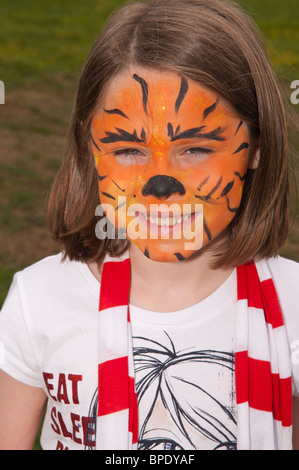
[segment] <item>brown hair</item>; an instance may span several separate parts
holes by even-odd
[[[285,115],[276,79],[265,52],[261,35],[255,24],[239,6],[229,1],[213,0],[153,0],[145,3],[139,2],[128,4],[117,10],[108,21],[94,45],[81,72],[70,129],[68,154],[54,182],[49,202],[49,225],[54,239],[62,245],[65,255],[72,259],[87,262],[101,259],[105,253],[120,255],[128,246],[128,240],[99,240],[95,234],[96,218],[95,209],[99,203],[97,176],[93,155],[89,148],[90,136],[90,120],[107,85],[116,74],[130,65],[134,65],[179,72],[218,93],[230,103],[249,126],[252,143],[260,139],[260,158],[258,169],[247,171],[241,207],[229,227],[229,238],[218,257],[215,267],[232,264],[237,265],[256,257],[268,257],[276,255],[287,236],[288,228],[289,199],[287,149],[287,133]]]

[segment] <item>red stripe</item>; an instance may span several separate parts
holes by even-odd
[[[263,309],[263,304],[258,273],[254,262],[250,262],[246,264],[237,267],[237,296],[238,300],[242,300],[246,299],[249,307],[253,307]]]
[[[274,419],[281,421],[283,426],[290,426],[292,423],[292,388],[291,377],[280,379],[278,374],[271,374],[270,362],[249,358],[247,351],[242,351],[235,354],[236,399],[238,405],[248,401],[250,407],[262,411],[273,412]]]
[[[129,306],[128,304],[127,311],[127,320],[129,324],[130,322],[130,313]]]
[[[99,391],[98,402],[98,416],[103,416],[112,413],[127,409],[129,405],[128,374],[128,357],[118,358],[98,365],[99,382],[98,386]]]
[[[248,294],[248,306],[256,308],[263,309],[263,305],[260,287],[260,282],[255,263],[250,263],[246,265],[247,276]]]
[[[99,309],[102,310],[123,305],[128,305],[130,286],[130,261],[128,258],[123,261],[107,262],[103,265],[103,270],[101,278],[100,304]]]
[[[272,411],[272,384],[270,363],[266,361],[262,361],[254,359],[248,357],[248,351],[243,351],[241,352],[237,352],[235,356],[236,382],[236,399],[238,404],[248,401],[250,407],[266,411]]]
[[[266,322],[273,325],[273,329],[284,325],[284,323],[280,305],[276,290],[272,278],[261,282],[261,287],[264,307]]]
[[[282,379],[280,379],[278,374],[272,374],[273,386],[273,393],[274,397],[273,402],[273,415],[276,420],[281,421],[283,426],[292,426],[292,384],[291,377]]]
[[[235,352],[235,371],[236,393],[236,400],[237,404],[244,403],[248,401],[248,394],[249,390],[248,381],[248,355],[247,351]]]
[[[273,416],[275,420],[281,421],[282,419],[281,413],[280,396],[280,389],[279,376],[278,374],[274,374],[272,375],[273,385]]]
[[[280,379],[280,391],[281,413],[281,417],[282,425],[285,426],[291,426],[292,424],[292,381],[291,377],[283,379]]]
[[[249,403],[250,407],[260,410],[272,412],[272,380],[271,367],[269,362],[255,359],[249,358]]]

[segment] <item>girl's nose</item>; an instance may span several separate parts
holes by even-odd
[[[185,195],[185,189],[183,185],[175,178],[171,176],[165,175],[155,175],[148,180],[145,184],[142,190],[142,195],[147,196],[151,195],[159,199],[165,199],[169,197],[173,194]]]

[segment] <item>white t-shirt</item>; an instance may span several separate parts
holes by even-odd
[[[198,304],[184,310],[170,313],[157,313],[130,306],[132,329],[136,381],[139,398],[139,419],[142,424],[139,437],[139,445],[141,449],[162,450],[185,450],[221,448],[221,450],[236,448],[236,421],[233,342],[236,301],[236,273],[234,272],[217,291]]]
[[[236,297],[236,273],[234,273],[210,296],[195,306],[180,311],[168,313],[149,312],[131,305],[131,314],[136,380],[140,402],[139,408],[140,448],[152,450],[234,448],[236,429],[233,344]],[[43,388],[48,396],[48,404],[41,437],[41,445],[44,450],[66,449],[73,450],[93,449],[95,440],[93,423],[97,393],[97,323],[100,285],[86,264],[67,260],[62,263],[60,254],[45,259],[16,274],[0,315],[0,368],[16,379],[31,386]],[[280,257],[269,262],[286,322],[292,359],[294,394],[299,396],[299,264]]]

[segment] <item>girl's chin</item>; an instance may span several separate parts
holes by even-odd
[[[191,250],[186,250],[181,244],[177,245],[173,244],[167,244],[169,245],[155,243],[154,246],[150,244],[145,245],[144,243],[140,244],[135,241],[131,241],[134,246],[145,256],[152,261],[161,262],[177,262],[186,260],[190,257],[202,247],[195,248]]]

